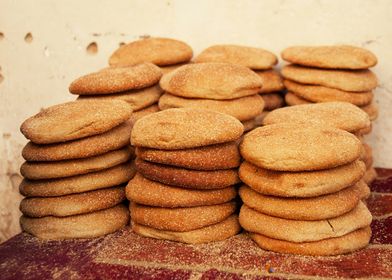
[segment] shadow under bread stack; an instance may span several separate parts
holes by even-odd
[[[131,66],[145,62],[150,62],[160,67],[163,73],[167,73],[189,62],[193,55],[192,48],[187,44],[178,40],[167,38],[160,38],[150,37],[131,42],[120,47],[110,56],[109,63],[110,66]]]
[[[244,125],[254,120],[256,116],[260,115],[263,110],[264,102],[258,94],[262,86],[262,80],[252,71],[246,67],[238,65],[226,63],[198,63],[185,65],[163,76],[160,82],[160,86],[165,92],[161,97],[159,101],[159,109],[164,110],[171,108],[201,108],[216,111],[230,115],[241,121]],[[251,123],[247,130],[254,128]]]
[[[296,105],[278,109],[268,115],[264,120],[264,125],[283,123],[299,123],[304,124],[311,123],[319,125],[324,125],[335,127],[349,132],[357,136],[361,134],[361,132],[370,128],[371,124],[369,117],[365,112],[356,106],[347,102],[323,102],[325,103]],[[365,183],[370,184],[374,178],[372,174],[376,172],[372,166],[373,162],[371,149],[369,145],[363,143],[362,151],[360,159],[366,164],[366,172],[363,179],[364,179]]]
[[[240,182],[237,170],[240,163],[240,155],[238,149],[238,142],[243,132],[243,126],[238,120],[231,116],[213,111],[188,108],[175,108],[152,114],[137,121],[132,131],[131,142],[136,148],[136,163],[137,173],[127,186],[125,191],[130,202],[131,222],[133,231],[143,236],[189,243],[202,243],[226,239],[238,233],[240,229],[236,212],[236,190],[235,185]]]
[[[56,105],[43,110],[23,123],[20,131],[31,141],[24,148],[22,154],[26,161],[21,167],[21,173],[24,178],[20,185],[20,193],[25,196],[20,205],[20,209],[23,214],[20,221],[23,230],[40,238],[51,239],[88,238],[101,236],[115,231],[127,225],[129,220],[129,213],[127,207],[121,203],[125,200],[125,184],[133,177],[136,171],[132,160],[135,154],[129,144],[131,125],[128,121],[132,113],[127,103],[118,100],[96,101],[77,101]]]
[[[162,91],[158,84],[162,74],[161,70],[152,63],[143,63],[133,66],[105,68],[99,71],[85,75],[73,81],[69,87],[69,91],[73,94],[79,95],[78,100],[121,100],[126,102],[130,105],[129,108],[133,112],[131,121],[133,122],[144,115],[158,111],[157,103],[162,93]]]
[[[262,80],[262,87],[259,92],[265,103],[263,112],[254,119],[243,122],[246,131],[253,129],[255,127],[260,125],[263,117],[270,111],[284,106],[285,102],[281,92],[284,88],[283,82],[281,76],[276,70],[272,69],[278,62],[276,55],[264,49],[237,45],[214,45],[201,52],[194,60],[197,63],[207,63],[212,62],[229,63],[243,66],[252,69]]]
[[[365,164],[359,160],[362,148],[361,142],[352,134],[343,130],[322,125],[287,123],[280,123],[260,127],[245,135],[240,147],[241,154],[245,160],[240,166],[239,175],[244,184],[240,189],[240,195],[244,203],[241,209],[239,218],[241,226],[250,233],[250,236],[261,248],[278,252],[308,255],[334,255],[346,253],[365,247],[369,242],[371,234],[370,224],[372,219],[370,212],[361,200],[369,194],[369,189],[361,180],[365,171]]]

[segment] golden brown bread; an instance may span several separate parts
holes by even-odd
[[[130,118],[132,111],[125,102],[117,100],[111,100],[109,101],[97,101],[69,102],[49,107],[24,121],[20,129],[26,138],[37,144],[47,144],[63,142],[73,140],[106,132],[124,122]]]
[[[198,63],[185,65],[175,70],[164,75],[160,81],[160,86],[167,92],[173,95],[189,98],[204,98],[222,100],[233,99],[256,94],[262,89],[262,79],[250,69],[246,67],[233,64],[223,63]]]
[[[243,134],[243,126],[238,120],[231,116],[213,111],[199,109],[181,108],[175,108],[151,114],[140,119],[134,125],[131,135],[131,145],[151,148],[169,150],[191,148],[222,143],[236,140]]]
[[[219,189],[234,185],[240,182],[237,171],[237,169],[230,169],[206,171],[194,170],[153,163],[142,160],[138,158],[135,160],[137,171],[140,172],[146,178],[166,184],[179,187],[199,189]]]
[[[248,231],[258,233],[274,239],[284,240],[294,242],[304,242],[315,241],[342,236],[361,228],[369,226],[372,220],[371,214],[361,200],[354,209],[347,213],[335,218],[313,221],[292,220],[274,217],[267,215],[252,209],[244,204],[241,208],[239,218],[240,223],[243,228]]]
[[[361,151],[361,143],[355,136],[348,132],[339,129],[326,126],[319,126],[308,124],[280,123],[257,128],[246,134],[240,146],[240,152],[244,159],[262,168],[280,171],[308,171],[326,169],[350,163],[359,158]],[[273,113],[271,112],[267,117]]]
[[[336,192],[356,183],[362,178],[365,173],[366,168],[364,163],[360,159],[351,163],[330,169],[306,172],[288,172],[274,171],[260,168],[246,161],[241,164],[239,171],[239,175],[242,181],[256,191],[263,194],[268,195],[286,197],[312,197]]]
[[[156,112],[160,111],[157,103],[152,104],[154,105],[149,106],[138,111],[133,112],[133,113],[130,119],[129,120],[133,127],[136,121],[143,117]]]
[[[202,206],[220,204],[233,200],[237,194],[236,188],[233,185],[222,189],[210,190],[201,190],[181,188],[163,184],[155,181],[152,181],[144,177],[138,172],[133,179],[128,184],[126,188],[126,195],[129,200],[143,205],[163,207],[171,208],[176,207],[185,207]]]
[[[24,179],[19,186],[19,190],[21,194],[27,197],[48,197],[59,196],[95,190],[119,185],[127,182],[136,174],[136,169],[133,161],[131,161],[106,169],[99,171],[71,177],[45,180],[35,180],[31,181],[27,179]]]
[[[259,126],[257,123],[255,118],[245,121],[240,122],[243,124],[244,128],[244,132],[247,132],[254,129],[255,128]]]
[[[145,161],[147,161],[196,170],[214,170],[235,168],[239,166],[241,161],[241,158],[238,147],[238,142],[230,142],[226,143],[187,149],[173,150],[163,150],[140,147],[135,148],[137,157]]]
[[[172,108],[186,108],[205,109],[219,112],[227,114],[232,116],[236,118],[241,121],[249,120],[254,118],[262,112],[264,107],[264,102],[262,97],[256,94],[254,95],[239,98],[228,100],[218,100],[199,98],[185,98],[177,96],[168,93],[164,93],[159,100],[159,106],[161,110],[164,110]]]
[[[255,71],[257,75],[261,78],[262,78],[262,88],[260,92],[259,93],[261,94],[273,92],[281,91],[285,89],[282,79],[281,75],[275,70],[266,70],[264,71]]]
[[[366,247],[369,243],[371,235],[371,228],[368,226],[349,233],[343,236],[325,239],[319,241],[307,242],[302,242],[298,243],[287,241],[270,238],[260,234],[254,233],[250,233],[250,237],[263,249],[280,253],[319,256],[337,255],[346,254]]]
[[[368,168],[365,173],[363,177],[363,179],[369,186],[377,177],[377,170],[376,172],[375,168],[371,167],[372,168]]]
[[[137,223],[162,230],[167,230],[181,232],[190,231],[220,222],[224,220],[234,213],[236,209],[236,202],[231,202],[215,205],[177,208],[166,208],[145,206],[131,202],[130,205],[131,220]]]
[[[189,61],[192,58],[193,52],[190,46],[183,42],[178,40],[167,38],[158,38],[150,37],[131,42],[119,48],[110,56],[109,63],[112,66],[124,66],[133,65],[144,62],[150,62],[160,66],[172,65]]]
[[[83,214],[113,207],[126,199],[124,186],[118,186],[116,187],[108,188],[86,192],[56,197],[48,197],[42,198],[40,197],[26,198],[21,201],[20,210],[25,216],[34,217],[55,216],[60,217]]]
[[[233,236],[237,234],[241,229],[236,215],[232,215],[224,220],[218,223],[204,227],[195,230],[183,232],[167,231],[157,229],[138,224],[132,221],[132,230],[136,233],[140,235],[152,238],[169,240],[174,241],[191,244],[198,244],[203,243],[214,242],[224,240]]]
[[[90,213],[65,217],[55,217],[51,216],[40,218],[30,218],[23,215],[20,219],[20,223],[23,230],[41,239],[54,239],[56,240],[80,238],[92,238],[102,236],[116,231],[127,225],[129,221],[129,212],[126,206],[120,204],[114,207]]]
[[[283,96],[279,93],[272,93],[274,92],[270,93],[262,94],[261,96],[264,101],[265,104],[264,109],[268,111],[271,111],[284,106],[285,102]]]
[[[196,63],[213,62],[217,62],[230,63],[244,66],[253,69],[261,70],[268,69],[272,68],[278,61],[276,55],[266,50],[259,48],[250,47],[237,45],[214,45],[202,51],[194,60]]]
[[[292,63],[306,66],[322,68],[341,69],[366,69],[375,66],[377,63],[377,57],[370,51],[359,47],[348,45],[335,45],[331,46],[295,46],[284,49],[281,55],[283,59]]]
[[[302,98],[298,96],[294,93],[289,91],[285,95],[285,101],[288,106],[298,105],[307,104],[313,104],[313,102],[307,101],[308,100]]]
[[[375,103],[376,102],[371,102],[371,103],[365,106],[362,106],[361,109],[365,111],[369,116],[370,120],[373,121],[377,119],[378,117],[379,112],[378,107]]]

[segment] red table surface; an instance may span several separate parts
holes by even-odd
[[[141,237],[133,233],[129,227],[105,237],[89,240],[43,241],[24,233],[19,234],[0,245],[0,279],[148,279],[292,279],[310,279],[316,277],[320,279],[363,278],[392,279],[392,169],[378,169],[378,178],[371,186],[372,193],[368,201],[368,206],[373,215],[371,244],[365,249],[346,255],[330,257],[312,257],[283,254],[265,251],[256,246],[245,234],[240,234],[225,241],[199,245],[190,245]]]

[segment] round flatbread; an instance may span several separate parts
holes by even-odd
[[[173,95],[188,98],[203,98],[221,100],[233,99],[257,94],[262,89],[262,80],[258,75],[248,68],[243,66],[226,63],[198,63],[185,65],[171,72],[164,75],[160,81],[160,86],[167,92]]]
[[[375,103],[376,102],[372,102],[368,105],[360,107],[363,110],[368,114],[371,121],[377,120],[379,112],[378,107]]]
[[[186,207],[203,206],[221,204],[232,200],[236,197],[237,192],[234,186],[231,186],[226,188],[214,190],[200,190],[181,188],[163,184],[158,182],[149,180],[138,173],[128,184],[126,188],[126,194],[128,199],[139,204],[150,206],[165,207],[169,208],[178,207]]]
[[[244,127],[244,132],[247,132],[254,129],[254,128],[258,127],[258,123],[257,125],[256,120],[255,118],[250,120],[244,121],[242,121],[242,123]]]
[[[135,41],[122,46],[118,49],[110,56],[109,63],[112,66],[124,66],[133,65],[144,62],[150,62],[160,66],[170,65],[187,62],[192,58],[193,52],[190,46],[182,41],[166,38],[157,38],[149,37],[151,38],[146,38]]]
[[[250,237],[263,249],[280,253],[319,256],[340,255],[350,253],[368,246],[371,236],[371,227],[365,227],[349,233],[340,237],[330,238],[318,241],[308,242],[302,242],[298,243],[270,238],[256,233],[250,233]]]
[[[139,172],[145,177],[151,180],[174,186],[198,189],[220,189],[234,185],[240,182],[237,171],[237,169],[216,170],[210,171],[191,170],[189,169],[174,167],[167,165],[153,163],[142,160],[138,158],[135,160],[137,171]]]
[[[356,106],[346,102],[324,102],[326,103],[310,104],[306,104],[286,107],[275,110],[269,114],[264,119],[263,124],[266,125],[282,123],[299,123],[304,125],[310,123],[320,126],[329,126],[338,128],[350,132],[354,132],[366,128],[370,126],[370,119],[366,113]]]
[[[281,54],[283,59],[292,63],[306,66],[323,68],[338,69],[366,69],[375,66],[377,63],[377,57],[371,52],[363,48],[349,45],[337,45],[333,46],[295,46],[287,48]]]
[[[261,234],[271,238],[293,242],[306,242],[317,241],[329,238],[339,237],[361,228],[369,226],[372,220],[372,215],[361,200],[353,210],[338,217],[329,219],[314,221],[309,221],[291,220],[269,216],[252,209],[244,204],[241,208],[239,219],[241,225],[245,230]]]
[[[239,166],[241,161],[241,158],[238,147],[238,142],[230,142],[226,143],[194,148],[177,150],[163,150],[140,147],[135,148],[137,157],[145,161],[163,164],[197,170],[215,170],[235,168]]]
[[[308,171],[326,169],[331,168],[350,163],[359,158],[362,148],[361,143],[355,136],[348,132],[336,128],[328,127],[320,127],[308,124],[303,124],[282,123],[264,126],[255,129],[245,135],[240,146],[240,152],[244,159],[262,168],[279,171]],[[272,112],[267,115],[270,116]]]
[[[100,94],[102,95],[116,93],[149,87],[159,82],[162,75],[162,73],[159,67],[151,63],[142,63],[134,66],[122,67],[109,67],[96,72],[85,75],[73,81],[69,87],[69,91],[73,94],[82,95],[95,95]]]
[[[292,80],[298,83],[305,84],[318,85],[338,89],[345,91],[360,92],[370,91],[377,87],[378,83],[377,78],[374,73],[369,70],[328,70],[324,69],[308,68],[295,65],[287,65],[282,68],[282,76],[287,79]]]
[[[90,191],[105,188],[116,186],[127,182],[136,174],[136,169],[133,161],[114,166],[114,167],[99,171],[71,177],[57,179],[43,180],[36,180],[32,181],[24,179],[19,186],[19,190],[21,194],[27,197],[49,197],[60,196]]]
[[[355,105],[360,106],[364,106],[368,104],[372,101],[373,97],[373,93],[371,91],[363,92],[350,92],[332,88],[322,86],[314,85],[305,85],[301,84],[288,80],[284,80],[284,84],[288,91],[293,92],[298,96],[311,102],[324,102],[337,101],[348,102]]]
[[[152,238],[168,240],[191,244],[196,244],[220,241],[227,239],[237,234],[241,229],[241,228],[238,222],[238,218],[236,215],[232,215],[224,220],[218,223],[204,227],[195,230],[183,232],[167,231],[157,229],[139,224],[132,221],[132,230],[136,233],[140,235]]]
[[[244,185],[240,188],[239,193],[244,204],[264,214],[276,217],[294,220],[320,220],[332,218],[342,215],[352,210],[358,203],[362,199],[368,196],[370,192],[368,186],[363,181],[359,181],[354,185],[337,192],[331,194],[308,198],[283,198],[272,196],[263,195],[253,190],[249,187]]]
[[[356,183],[362,178],[365,173],[365,165],[361,160],[357,160],[351,163],[330,169],[306,172],[288,172],[274,171],[260,168],[246,161],[241,164],[239,171],[239,176],[243,182],[259,193],[267,195],[283,197],[313,197],[333,193],[341,190]]]
[[[264,102],[262,97],[258,95],[254,95],[228,100],[219,100],[196,98],[185,98],[165,93],[159,100],[159,106],[161,110],[164,110],[172,108],[186,108],[205,109],[219,112],[227,114],[232,116],[236,118],[241,121],[249,120],[254,118],[262,112],[264,107]]]
[[[261,96],[264,101],[265,104],[264,109],[268,111],[271,111],[284,106],[286,104],[282,95],[278,93],[269,93],[267,94],[262,94]]]
[[[55,217],[51,216],[40,218],[30,218],[23,215],[20,219],[20,223],[23,230],[41,239],[53,239],[58,240],[64,239],[87,238],[93,238],[102,236],[116,231],[127,225],[129,221],[129,212],[126,206],[120,204],[114,207],[90,213],[65,217]]]
[[[116,99],[124,101],[128,103],[133,111],[138,111],[151,105],[157,103],[162,93],[162,89],[157,85],[150,87],[139,90],[129,91],[119,93],[104,95],[80,95],[77,100],[114,100]]]
[[[257,75],[261,78],[262,78],[262,88],[260,92],[259,93],[261,94],[274,92],[281,91],[285,89],[282,78],[279,73],[275,70],[266,70],[264,71],[255,71]]]
[[[197,147],[228,142],[237,140],[243,134],[243,125],[235,118],[231,116],[213,111],[199,109],[183,108],[178,108],[174,109],[170,109],[145,116],[136,122],[131,133],[131,145],[151,148],[168,150],[192,148]]]
[[[182,66],[187,64],[189,63],[179,63],[181,64],[177,64],[165,66],[161,66],[160,68],[163,74],[166,74],[173,71]]]
[[[307,100],[300,97],[295,94],[296,93],[291,92],[287,92],[285,95],[285,101],[288,106],[300,105],[305,104],[313,104],[313,102],[307,101]]]
[[[166,208],[145,206],[131,202],[130,207],[131,217],[133,222],[162,230],[167,230],[181,232],[190,231],[220,222],[226,219],[236,211],[236,202],[231,202],[215,205],[178,208]]]
[[[119,149],[129,144],[131,131],[131,122],[124,122],[124,123],[106,132],[96,135],[76,140],[53,144],[41,145],[30,142],[23,148],[22,153],[23,158],[27,161],[59,161],[64,160],[86,158],[102,154]]]
[[[160,111],[157,103],[154,104],[150,106],[145,108],[138,111],[133,112],[133,113],[130,119],[129,120],[132,125],[133,126],[137,120],[138,120],[143,117],[151,114]]]
[[[100,155],[88,158],[51,162],[24,162],[20,169],[21,175],[28,179],[35,180],[45,179],[62,178],[94,172],[112,167],[122,163],[126,162],[134,156],[133,149],[127,146],[127,147]]]
[[[20,210],[25,216],[34,217],[38,217],[53,216],[60,217],[83,214],[92,212],[113,207],[126,199],[124,186],[117,186],[119,187],[108,188],[87,192],[56,197],[47,197],[43,198],[39,197],[31,198],[26,198],[21,201]]]
[[[41,144],[47,144],[63,142],[82,138],[99,134],[108,131],[129,119],[132,113],[127,103],[117,100],[108,100],[104,101],[96,101],[70,102],[57,105],[44,109],[39,113],[23,122],[20,129],[23,134],[34,143]]]
[[[368,168],[365,173],[363,177],[363,180],[369,185],[375,180],[377,179],[377,170],[376,172],[375,168],[371,167],[372,168]]]
[[[249,68],[254,69],[260,70],[269,69],[276,65],[278,61],[277,57],[272,53],[266,50],[259,48],[250,47],[237,45],[214,45],[202,51],[194,60],[196,63],[213,62],[217,62],[230,63],[244,66]]]
[[[373,155],[371,146],[365,143],[363,143],[363,150],[360,158],[365,164],[367,169],[371,168],[373,164]]]

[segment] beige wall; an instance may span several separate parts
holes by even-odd
[[[55,1],[51,0],[0,0],[0,169],[0,241],[18,231],[18,202],[21,197],[16,193],[19,181],[18,169],[21,162],[20,151],[26,141],[19,132],[20,123],[43,107],[73,99],[67,90],[68,84],[75,78],[85,73],[106,66],[108,56],[122,42],[127,42],[145,35],[179,38],[190,44],[197,53],[207,46],[217,43],[233,43],[267,48],[277,54],[285,47],[297,44],[328,44],[345,43],[363,46],[373,51],[379,57],[379,63],[375,69],[380,81],[380,85],[375,94],[381,113],[369,140],[374,148],[376,166],[392,167],[392,147],[388,141],[392,135],[391,112],[387,110],[392,107],[392,1],[338,0],[313,1],[299,0],[258,0],[184,1],[86,0]],[[89,53],[86,48],[91,42],[97,42],[97,52],[92,48]]]

